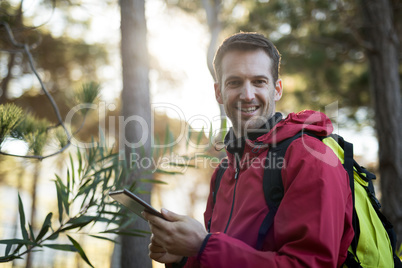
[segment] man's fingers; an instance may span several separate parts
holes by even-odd
[[[149,252],[149,257],[154,260],[158,261],[159,260],[164,256],[165,256],[166,252],[162,253]]]
[[[164,226],[165,223],[166,225],[166,220],[159,217],[151,214],[144,211],[142,213],[143,217],[147,220],[151,227],[154,226],[156,226],[160,228]]]
[[[153,243],[150,243],[148,247],[150,252],[155,253],[166,253],[166,250],[162,247]]]
[[[151,242],[150,246],[152,244],[154,247],[158,247],[163,248],[162,243],[153,233],[151,236]]]
[[[184,216],[177,214],[164,208],[162,208],[161,211],[162,215],[166,218],[166,220],[173,222],[181,220]]]

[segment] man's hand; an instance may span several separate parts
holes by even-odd
[[[149,246],[150,256],[154,260],[165,263],[174,262],[179,262],[183,256],[193,256],[197,255],[207,234],[205,228],[197,221],[187,216],[179,215],[165,209],[162,209],[162,213],[166,220],[148,213],[143,213],[144,217],[148,220],[152,234],[151,243]]]
[[[161,263],[179,263],[183,257],[181,256],[170,254],[161,246],[154,241],[153,240],[153,235],[151,238],[151,242],[149,245],[149,257],[152,259]]]

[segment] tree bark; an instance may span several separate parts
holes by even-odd
[[[139,163],[131,163],[130,152],[141,154],[141,157],[150,157],[151,110],[150,105],[149,81],[148,76],[149,71],[148,60],[146,19],[145,18],[145,0],[120,0],[121,12],[121,46],[122,68],[123,83],[122,98],[122,112],[125,122],[124,130],[120,128],[120,135],[125,135],[120,141],[126,141],[125,150],[125,154],[129,165],[137,164]],[[148,235],[144,237],[134,237],[122,236],[121,239],[121,267],[145,268],[153,266],[148,255],[148,245],[151,241]],[[147,202],[150,202],[150,198],[151,184],[141,184],[139,179],[144,177],[144,169],[139,165],[129,179],[129,183],[136,180],[136,187],[141,189],[144,193],[139,196]],[[143,230],[149,230],[148,223],[142,220],[138,220],[129,228]],[[142,139],[144,134],[146,136],[142,143],[143,148],[131,148],[131,145],[139,143]],[[130,116],[135,116],[130,122]]]
[[[7,69],[7,73],[6,75],[0,84],[1,84],[1,89],[0,104],[4,104],[7,102],[8,98],[8,93],[9,83],[12,77],[12,69],[15,63],[15,53],[10,53],[8,61]]]
[[[32,185],[32,191],[31,196],[32,200],[31,207],[31,213],[30,222],[32,226],[33,229],[35,229],[36,214],[37,208],[37,191],[41,168],[41,162],[37,161],[34,165],[34,169]],[[27,254],[26,264],[26,268],[31,268],[33,265],[33,258],[32,253],[34,252],[29,251]]]
[[[222,24],[219,18],[220,10],[221,12],[222,0],[202,0],[202,3],[205,10],[209,29],[211,36],[210,41],[207,52],[207,65],[210,73],[215,82],[217,82],[216,79],[213,66],[213,62],[215,53],[218,43],[220,33],[222,30]],[[220,131],[224,131],[226,127],[226,114],[223,105],[219,104],[221,122]],[[217,141],[222,141],[220,136],[222,135],[218,134]]]
[[[379,142],[379,167],[381,179],[382,205],[382,210],[387,217],[392,223],[398,236],[399,244],[402,238],[402,196],[400,192],[402,187],[402,105],[399,72],[399,45],[400,45],[393,20],[392,8],[389,0],[381,0],[373,1],[361,0],[367,40],[370,44],[370,48],[366,50],[369,62],[370,74],[370,87],[372,98],[374,102],[376,128]]]
[[[15,60],[16,56],[15,52],[10,52],[7,67],[7,73],[5,77],[3,79],[0,84],[1,93],[0,98],[0,104],[5,104],[8,100],[8,94],[9,84],[12,78],[12,68],[13,68],[15,64]],[[23,1],[21,1],[16,15],[15,23],[15,27],[18,28],[23,28],[23,15],[22,11]]]

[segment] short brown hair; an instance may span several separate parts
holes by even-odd
[[[218,49],[215,55],[214,62],[215,80],[219,83],[222,78],[222,59],[226,53],[232,50],[245,50],[243,51],[261,49],[271,58],[272,62],[272,76],[274,80],[273,82],[274,84],[278,80],[280,64],[281,56],[279,52],[272,42],[267,39],[266,37],[261,34],[249,32],[242,32],[233,35],[224,40]]]

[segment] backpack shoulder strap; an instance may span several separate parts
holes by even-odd
[[[275,145],[270,146],[265,162],[264,166],[263,185],[263,190],[265,199],[269,209],[268,213],[264,219],[260,227],[258,235],[257,245],[256,249],[261,249],[265,238],[269,230],[272,225],[277,211],[284,194],[284,190],[281,173],[284,158],[287,150],[290,144],[295,140],[301,137],[304,134],[301,132],[290,138],[286,139]]]
[[[353,203],[352,224],[355,234],[351,243],[351,246],[353,253],[352,255],[348,250],[348,256],[344,263],[348,267],[354,268],[355,267],[361,267],[360,262],[357,256],[357,247],[360,235],[360,228],[359,221],[355,207],[354,172],[354,166],[358,166],[356,162],[354,161],[353,156],[353,144],[350,143],[344,140],[343,137],[336,134],[331,134],[330,137],[334,139],[344,151],[344,163],[343,165],[348,174]]]
[[[228,167],[228,159],[226,158],[224,158],[221,162],[218,168],[217,175],[216,175],[214,188],[213,195],[213,205],[215,205],[216,201],[217,192],[218,192],[221,180],[223,176],[223,175]]]
[[[221,180],[223,176],[223,175],[228,167],[228,159],[226,158],[224,158],[221,162],[218,167],[217,173],[215,179],[214,187],[214,191],[212,192],[213,200],[213,205],[212,210],[216,202],[217,191],[218,192]],[[211,219],[209,219],[207,229],[208,233],[209,231],[210,233]]]

